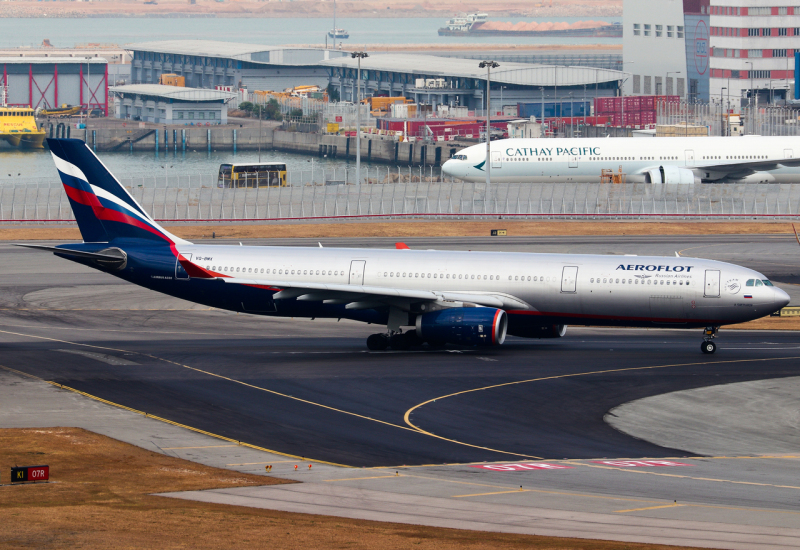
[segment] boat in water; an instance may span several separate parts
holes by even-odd
[[[345,39],[349,39],[349,33],[346,29],[336,28],[328,31],[328,36],[332,38]]]
[[[513,36],[548,37],[622,37],[622,25],[618,23],[611,24],[597,21],[581,21],[573,23],[534,22],[528,23],[515,23],[489,22],[487,13],[474,13],[463,15],[450,19],[445,27],[438,29],[438,36]]]
[[[42,149],[46,131],[38,128],[34,115],[34,111],[29,107],[6,106],[6,95],[3,89],[0,93],[0,130],[0,139],[5,140],[13,147]]]

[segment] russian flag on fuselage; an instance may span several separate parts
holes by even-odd
[[[83,237],[85,242],[109,242],[116,238],[134,238],[155,240],[164,244],[188,243],[164,230],[147,214],[83,141],[72,139],[48,139],[48,144]]]

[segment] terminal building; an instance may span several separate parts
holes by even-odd
[[[155,84],[114,86],[109,89],[114,98],[114,114],[115,118],[154,123],[203,126],[227,124],[227,102],[235,97],[234,93],[215,90],[179,87]]]
[[[245,88],[249,91],[264,90],[280,91],[300,85],[316,85],[324,88],[331,84],[343,101],[353,101],[359,63],[347,52],[326,49],[280,48],[255,45],[196,40],[176,40],[131,44],[126,47],[133,52],[131,82],[135,84],[156,84],[163,73],[173,73],[186,77],[186,86],[210,89],[218,87]],[[486,70],[478,68],[479,60],[407,54],[375,54],[361,60],[362,97],[378,94],[402,95],[422,103],[484,109],[486,96]],[[504,111],[503,107],[544,100],[553,101],[617,95],[624,75],[620,71],[599,67],[571,67],[500,61],[500,67],[492,71],[491,110]]]

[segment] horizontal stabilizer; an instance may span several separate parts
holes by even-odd
[[[71,257],[94,260],[110,267],[119,267],[125,264],[127,260],[127,255],[121,250],[117,248],[111,248],[103,250],[99,252],[90,252],[73,250],[51,246],[27,244],[18,244],[17,242],[16,246],[47,251],[60,255]]]

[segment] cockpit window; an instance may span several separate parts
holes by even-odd
[[[756,280],[755,282],[755,286],[758,287],[763,285],[762,281],[760,280]]]
[[[763,280],[763,284],[766,286],[775,286],[768,280]]]
[[[467,156],[463,154],[456,154],[452,156],[452,159],[459,160],[467,160]]]
[[[755,282],[754,278],[746,281],[746,285],[747,287],[751,287],[754,286]]]

